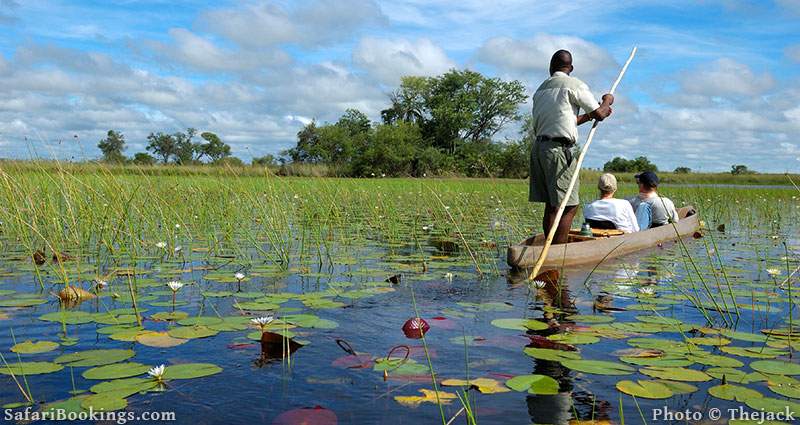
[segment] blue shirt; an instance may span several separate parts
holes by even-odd
[[[649,203],[643,202],[638,205],[635,213],[638,224],[641,231],[649,229],[651,225],[652,219],[652,209]]]

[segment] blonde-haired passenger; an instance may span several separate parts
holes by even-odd
[[[600,192],[600,198],[584,206],[584,217],[591,227],[597,229],[617,229],[627,233],[639,231],[639,225],[635,214],[629,201],[622,199],[615,199],[614,195],[617,190],[617,181],[614,174],[606,173],[600,176],[598,183],[598,188]]]

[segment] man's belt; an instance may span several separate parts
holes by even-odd
[[[561,144],[561,146],[567,162],[567,167],[570,167],[573,159],[572,147],[575,146],[575,142],[571,139],[566,137],[552,137],[543,135],[535,137],[537,142],[550,141]]]

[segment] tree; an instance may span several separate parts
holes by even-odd
[[[679,174],[687,174],[691,173],[691,169],[689,167],[681,166],[676,168],[675,167],[674,173]]]
[[[106,138],[99,141],[98,146],[103,155],[102,159],[104,162],[115,163],[124,163],[126,159],[122,152],[125,148],[125,140],[123,134],[114,130],[108,130]]]
[[[354,161],[352,168],[353,175],[360,176],[367,176],[384,174],[394,176],[408,176],[414,174],[414,162],[417,149],[417,144],[421,137],[419,128],[412,123],[401,121],[394,124],[383,124],[376,127],[363,151]]]
[[[177,154],[178,150],[177,143],[173,135],[157,132],[159,133],[152,133],[147,137],[148,143],[146,150],[152,152],[154,156],[159,157],[164,164],[168,163],[171,157]]]
[[[400,88],[392,94],[390,98],[392,105],[381,113],[385,123],[391,123],[402,120],[418,123],[421,127],[424,139],[431,139],[437,147],[455,152],[457,144],[462,141],[478,142],[493,137],[508,121],[519,120],[518,107],[526,98],[524,86],[520,81],[506,82],[496,78],[487,78],[477,72],[452,70],[438,77],[406,77],[402,79]]]
[[[198,130],[189,127],[186,132],[177,132],[173,134],[176,148],[175,154],[175,161],[177,164],[186,165],[199,161],[199,156],[203,155],[199,144],[192,141]],[[199,155],[195,158],[195,154]]]
[[[731,170],[731,174],[735,175],[754,174],[755,172],[751,170],[745,165],[741,164],[736,164],[738,165],[732,165]]]
[[[224,166],[239,167],[244,166],[244,162],[240,159],[234,156],[227,156],[214,161],[210,164],[217,166]]]
[[[267,154],[260,157],[253,157],[250,163],[254,166],[261,166],[265,167],[270,166],[277,166],[278,162],[277,158],[271,154]]]
[[[203,156],[208,156],[211,161],[214,162],[231,155],[231,147],[225,143],[215,134],[211,132],[203,132],[200,137],[206,141],[206,144],[201,144],[198,150],[200,153],[197,158],[198,160]]]
[[[156,163],[156,158],[146,153],[142,152],[138,152],[133,156],[132,162],[137,165],[152,165]]]
[[[613,158],[612,160],[604,164],[603,170],[607,172],[629,172],[658,171],[658,169],[656,165],[650,162],[648,158],[644,156],[640,156],[631,161],[624,158],[618,157]]]

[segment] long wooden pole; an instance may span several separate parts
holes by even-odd
[[[579,155],[576,166],[576,170],[572,176],[566,193],[560,204],[553,223],[548,234],[540,255],[533,269],[528,277],[529,281],[534,279],[537,275],[546,259],[560,221],[568,201],[576,183],[580,172],[582,163],[595,134],[599,121],[595,120],[588,135],[587,141],[583,147]],[[634,47],[631,52],[629,57],[623,66],[617,78],[610,89],[609,93],[613,95],[616,89],[633,59],[638,47]]]

